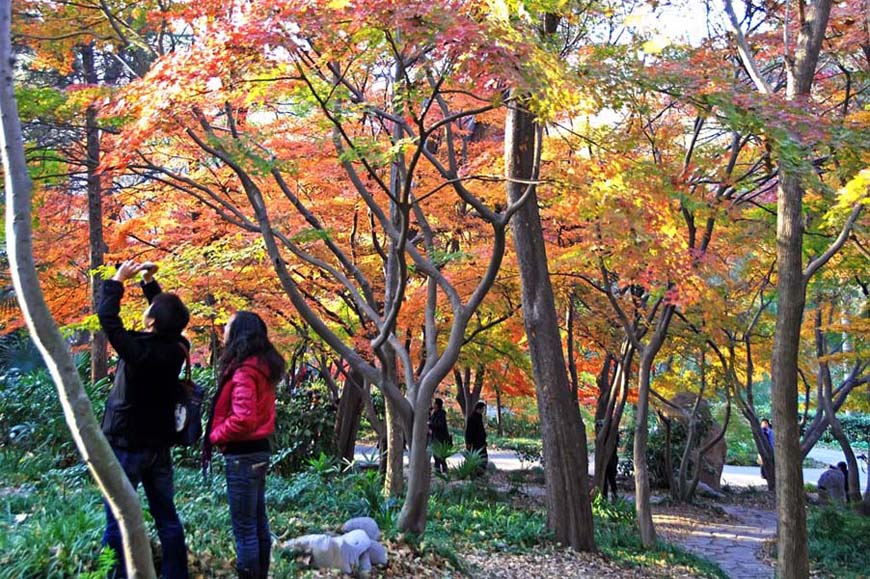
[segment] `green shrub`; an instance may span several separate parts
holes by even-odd
[[[451,477],[458,480],[468,480],[478,475],[483,468],[483,458],[480,450],[467,450],[462,452],[463,460],[456,466],[449,469]]]
[[[811,508],[808,518],[809,555],[814,567],[826,573],[839,578],[852,578],[867,577],[867,573],[870,568],[870,517],[864,517],[847,509],[829,506],[824,508]]]
[[[844,433],[852,445],[860,449],[870,450],[870,414],[860,413],[854,413],[840,416],[838,418],[843,428]],[[821,440],[830,444],[837,444],[829,427],[822,436]]]
[[[322,382],[313,382],[304,390],[298,390],[292,394],[278,393],[276,404],[276,420],[274,441],[277,450],[273,463],[275,472],[286,476],[303,470],[309,460],[324,454],[330,456],[335,456],[334,426],[335,420],[335,408],[325,387]]]

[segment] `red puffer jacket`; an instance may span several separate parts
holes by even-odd
[[[268,366],[256,356],[247,359],[239,366],[227,380],[216,403],[212,428],[209,439],[212,444],[219,447],[230,443],[265,439],[275,431],[275,386],[270,382]]]

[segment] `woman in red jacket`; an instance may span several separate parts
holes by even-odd
[[[266,325],[258,315],[245,311],[239,311],[231,317],[224,334],[224,351],[220,359],[220,383],[215,396],[206,436],[206,456],[210,455],[208,445],[213,445],[221,450],[225,456],[228,500],[237,553],[237,571],[240,578],[260,579],[267,578],[270,560],[271,538],[265,506],[265,480],[271,455],[269,437],[274,433],[275,417],[275,385],[283,374],[285,362],[268,339]]]

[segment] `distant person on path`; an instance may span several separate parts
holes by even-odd
[[[482,460],[481,471],[485,471],[488,462],[487,445],[487,437],[484,425],[484,415],[486,404],[481,401],[476,404],[475,409],[467,421],[465,435],[466,449],[472,451],[478,451]]]
[[[443,407],[443,400],[437,397],[434,401],[434,408],[429,418],[429,426],[431,439],[433,443],[444,443],[452,445],[452,437],[448,428],[446,412]],[[447,467],[446,458],[437,456],[434,456],[435,467],[438,472],[447,473]]]
[[[176,403],[183,399],[184,393],[179,377],[190,343],[180,334],[189,321],[189,312],[180,298],[172,293],[163,293],[153,276],[158,266],[147,262],[142,264],[129,260],[121,264],[113,278],[104,282],[102,296],[97,312],[100,325],[119,358],[113,386],[107,399],[101,427],[134,490],[141,482],[146,495],[150,512],[155,522],[162,549],[162,577],[169,579],[188,578],[187,555],[183,528],[174,504],[173,472],[170,451],[176,437],[174,412]],[[143,315],[144,331],[130,331],[125,328],[119,314],[125,281],[143,271],[142,290],[149,304]],[[125,577],[122,537],[117,521],[106,503],[106,527],[102,542],[117,553],[118,563],[109,577]]]
[[[224,333],[224,350],[219,362],[220,378],[205,436],[203,458],[207,466],[213,444],[224,453],[227,492],[232,528],[236,544],[237,570],[239,579],[267,579],[270,564],[271,538],[265,503],[265,483],[271,455],[270,437],[275,431],[275,387],[283,374],[285,363],[268,338],[266,325],[257,314],[241,310],[230,318]]]
[[[762,434],[768,442],[771,449],[771,453],[773,453],[774,445],[774,432],[767,417],[761,420],[761,430]],[[759,454],[759,463],[761,466],[761,474],[762,478],[767,479],[766,467]]]

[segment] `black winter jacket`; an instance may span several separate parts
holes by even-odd
[[[121,299],[124,292],[123,283],[107,279],[103,285],[102,299],[98,308],[99,323],[119,357],[113,388],[108,397],[101,427],[111,445],[125,449],[157,449],[171,446],[175,440],[174,416],[175,404],[183,398],[183,390],[179,380],[179,374],[186,357],[185,348],[190,348],[187,340],[179,335],[168,335],[150,332],[126,331],[119,316]],[[141,286],[149,303],[161,292],[160,285],[153,281]]]
[[[430,417],[429,423],[433,440],[437,442],[445,442],[450,441],[451,437],[448,427],[446,412],[444,409],[436,409]]]
[[[466,425],[465,438],[466,446],[472,449],[482,449],[486,447],[487,443],[487,437],[483,421],[483,415],[475,411],[468,419]]]

